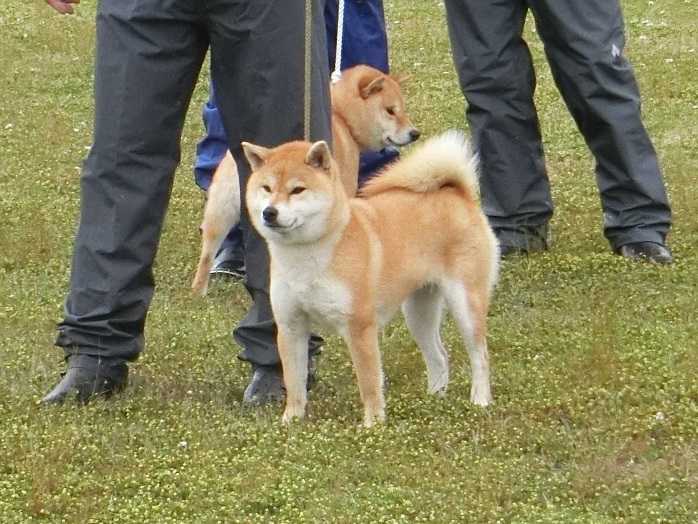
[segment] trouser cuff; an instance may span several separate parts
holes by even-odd
[[[549,227],[545,225],[536,226],[523,226],[501,227],[494,228],[494,232],[501,246],[508,246],[528,252],[543,251],[549,249],[551,243]]]

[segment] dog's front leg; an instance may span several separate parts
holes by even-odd
[[[368,427],[385,420],[385,404],[383,390],[383,378],[381,358],[378,346],[377,326],[374,321],[369,322],[353,321],[349,327],[347,341],[354,366],[361,398],[364,406],[364,426]]]
[[[286,406],[282,419],[283,423],[288,424],[295,418],[303,419],[307,402],[307,390],[306,386],[308,369],[308,345],[309,331],[302,326],[279,323],[277,339],[278,349],[282,364],[284,382],[286,390]]]

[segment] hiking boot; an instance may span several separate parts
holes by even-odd
[[[528,255],[529,251],[526,249],[521,247],[509,245],[500,245],[500,259],[508,258],[514,256],[519,256]]]
[[[632,260],[650,262],[658,264],[672,264],[673,258],[668,248],[661,244],[653,242],[645,241],[625,244],[616,250],[616,253],[628,259]]]
[[[68,397],[74,393],[78,402],[84,404],[88,403],[93,397],[100,396],[107,399],[114,393],[121,391],[127,385],[128,368],[125,362],[119,359],[112,359],[89,355],[70,355],[67,360],[67,368],[58,384],[41,400],[41,404],[59,404],[64,402]]]
[[[282,402],[285,397],[285,388],[283,380],[283,375],[282,366],[280,365],[253,365],[252,372],[252,377],[243,394],[243,403],[252,406],[259,406],[277,402]],[[317,366],[318,354],[309,355],[308,364],[307,389],[310,390],[317,382]]]
[[[549,249],[551,242],[549,229],[547,225],[542,225],[538,226],[522,226],[515,228],[508,229],[502,228],[494,228],[494,232],[500,244],[500,258],[503,259],[518,255],[527,255],[532,253],[544,251]]]
[[[243,404],[258,406],[284,401],[285,391],[283,380],[282,369],[280,365],[275,365],[269,366],[258,365],[253,367],[251,379],[243,394]]]

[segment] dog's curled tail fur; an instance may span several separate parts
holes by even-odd
[[[478,158],[473,152],[465,134],[456,130],[450,130],[428,140],[416,148],[406,156],[369,181],[361,190],[361,196],[368,197],[393,189],[403,189],[423,193],[436,191],[446,186],[460,188],[467,197],[476,199],[479,191],[478,182]]]

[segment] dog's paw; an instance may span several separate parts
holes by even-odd
[[[199,269],[192,283],[191,287],[193,295],[200,297],[204,297],[207,293],[209,280],[208,273],[202,273]]]
[[[380,410],[375,412],[365,412],[363,424],[363,428],[371,428],[377,424],[381,424],[385,422],[385,415],[384,410]]]
[[[207,293],[207,285],[205,284],[201,285],[201,284],[196,283],[192,285],[192,294],[197,297],[205,297]]]
[[[484,407],[490,405],[493,400],[489,384],[473,384],[471,390],[471,394],[470,399],[473,404]]]
[[[427,373],[428,393],[440,396],[444,396],[449,383],[449,368],[447,360],[445,360],[437,365],[434,361],[427,369]]]
[[[438,380],[430,380],[428,386],[428,393],[440,397],[445,397],[447,390],[449,381],[448,378],[448,374],[440,376]]]
[[[288,425],[295,421],[299,421],[303,419],[305,414],[305,410],[301,408],[296,408],[294,409],[287,407],[284,412],[282,416],[282,422],[284,425]]]

